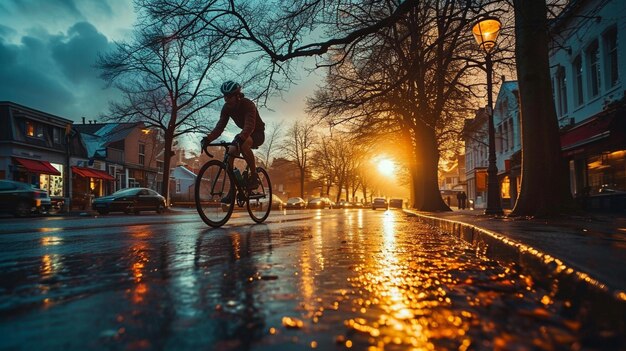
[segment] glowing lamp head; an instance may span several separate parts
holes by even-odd
[[[493,17],[487,17],[482,19],[472,27],[472,32],[479,46],[488,53],[492,51],[496,44],[497,39],[501,28],[501,22],[497,18]]]

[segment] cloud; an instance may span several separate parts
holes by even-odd
[[[69,27],[65,33],[52,34],[39,30],[36,34],[23,36],[18,44],[14,44],[5,39],[5,35],[11,35],[11,31],[0,31],[0,82],[0,100],[9,100],[50,113],[78,121],[83,116],[95,118],[106,110],[109,100],[117,98],[118,93],[111,89],[103,90],[104,82],[98,78],[99,72],[94,66],[99,53],[105,52],[113,47],[112,43],[90,23],[78,22]]]
[[[97,31],[93,25],[85,22],[81,22],[71,26],[66,37],[56,37],[52,39],[50,44],[53,57],[67,78],[75,84],[83,82],[85,80],[92,80],[97,77],[97,73],[94,69],[94,65],[97,59],[99,52],[104,52],[108,51],[110,45],[106,37]]]
[[[38,61],[37,57],[33,57],[33,50],[38,51],[41,47],[40,43],[33,40],[25,40],[25,44],[21,46],[10,45],[0,42],[0,59],[3,63],[0,67],[0,81],[4,82],[0,86],[0,100],[9,100],[53,113],[62,111],[65,103],[73,103],[74,98],[71,92],[50,75],[36,66],[32,66],[31,63]]]

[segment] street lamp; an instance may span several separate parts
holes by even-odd
[[[492,85],[492,66],[491,53],[496,45],[496,40],[499,34],[501,27],[501,23],[496,17],[484,17],[472,27],[472,32],[480,48],[484,50],[486,54],[487,90],[488,104],[487,109],[488,119],[488,168],[487,207],[484,214],[495,215],[499,215],[503,214],[500,198],[500,188],[497,176],[497,172],[495,148],[495,130],[493,118]]]

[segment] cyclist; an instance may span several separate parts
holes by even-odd
[[[257,176],[255,158],[251,148],[256,148],[263,144],[265,137],[264,130],[265,126],[254,103],[249,99],[244,97],[240,84],[233,81],[227,81],[221,85],[220,90],[224,97],[225,102],[221,112],[219,120],[213,130],[202,140],[203,146],[217,139],[222,133],[228,122],[229,118],[232,118],[236,125],[243,130],[232,139],[234,145],[230,146],[228,152],[232,155],[237,155],[241,153],[251,171],[249,177],[247,185],[248,190],[253,191],[259,186],[259,181]],[[229,167],[233,166],[234,157],[231,157]]]

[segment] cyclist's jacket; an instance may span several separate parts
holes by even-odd
[[[255,104],[249,99],[243,97],[235,107],[230,108],[225,104],[221,111],[220,118],[215,128],[208,136],[212,141],[221,135],[228,122],[229,118],[232,118],[236,125],[240,128],[242,128],[240,135],[243,140],[246,140],[250,135],[256,131],[264,131],[265,124],[261,119]]]

